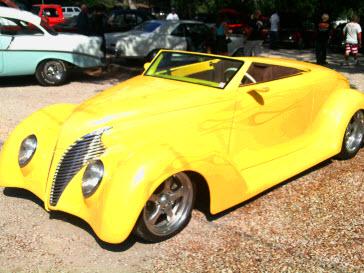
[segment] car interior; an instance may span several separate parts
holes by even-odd
[[[257,83],[266,82],[276,80],[295,75],[300,74],[304,71],[294,68],[287,67],[276,65],[267,64],[259,63],[252,63],[243,79],[242,78],[241,86]]]

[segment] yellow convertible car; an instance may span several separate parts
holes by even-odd
[[[60,104],[47,107],[31,115],[16,128],[2,147],[0,158],[0,186],[27,189],[39,197],[48,211],[59,210],[80,217],[89,224],[101,240],[111,243],[121,243],[133,232],[143,240],[155,242],[167,239],[179,232],[189,221],[195,200],[201,197],[201,189],[207,188],[208,196],[204,199],[213,215],[223,211],[331,157],[346,159],[353,157],[362,146],[364,123],[364,95],[350,88],[348,80],[339,73],[320,66],[291,60],[263,58],[234,58],[177,51],[161,51],[152,62],[146,64],[144,73],[102,92],[79,105]]]

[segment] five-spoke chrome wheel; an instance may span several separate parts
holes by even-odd
[[[167,239],[180,231],[189,221],[193,207],[195,196],[195,190],[194,185],[188,176],[184,173],[178,173],[178,174],[171,176],[162,183],[149,198],[138,221],[136,232],[140,237],[148,241],[159,241]]]
[[[364,115],[363,111],[357,111],[351,119],[346,129],[344,137],[343,142],[342,148],[340,153],[337,157],[340,159],[347,159],[351,158],[356,155],[356,154],[362,146],[364,137]]]

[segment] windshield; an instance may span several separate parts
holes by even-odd
[[[174,52],[162,52],[154,61],[144,75],[175,80],[209,86],[222,89],[227,85],[241,67],[243,65],[243,61],[236,60],[220,57],[202,55]]]
[[[137,30],[145,32],[152,32],[158,28],[160,25],[161,27],[161,22],[157,22],[149,21],[150,22],[145,22],[135,27],[134,29]]]

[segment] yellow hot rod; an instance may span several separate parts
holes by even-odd
[[[161,51],[151,62],[146,64],[144,73],[100,93],[79,105],[67,104],[52,105],[36,112],[22,122],[12,133],[2,148],[0,156],[0,186],[27,189],[39,197],[48,211],[59,210],[80,217],[89,224],[101,240],[112,243],[119,243],[125,240],[132,232],[144,240],[155,242],[167,239],[179,232],[189,221],[195,200],[201,195],[201,188],[208,188],[208,205],[213,215],[246,200],[271,187],[331,157],[346,159],[353,157],[362,146],[364,123],[364,95],[350,88],[348,80],[339,73],[320,66],[291,60],[250,57],[235,58],[178,51]]]

